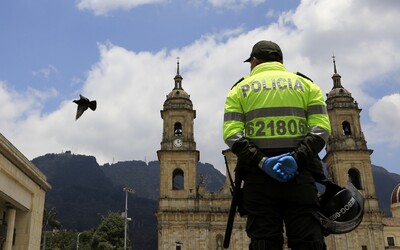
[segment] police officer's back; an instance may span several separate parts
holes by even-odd
[[[301,74],[287,71],[283,64],[283,55],[279,46],[275,43],[268,41],[260,41],[254,45],[251,55],[245,62],[249,62],[251,66],[251,73],[233,86],[226,98],[224,117],[224,140],[231,149],[238,157],[238,164],[236,174],[240,174],[245,181],[244,188],[243,205],[248,213],[246,232],[251,239],[250,249],[282,249],[283,239],[283,221],[285,225],[289,247],[294,250],[324,249],[325,245],[320,225],[313,215],[319,207],[315,185],[315,179],[323,178],[322,166],[318,158],[318,154],[323,148],[330,132],[330,125],[321,89],[308,78]]]

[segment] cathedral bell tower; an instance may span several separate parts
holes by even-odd
[[[336,242],[336,248],[331,249],[363,249],[368,246],[369,247],[364,249],[379,249],[383,245],[382,224],[383,213],[379,208],[375,190],[370,156],[374,150],[368,149],[360,122],[360,114],[361,110],[349,91],[342,86],[341,77],[337,72],[335,59],[333,56],[334,72],[332,77],[333,81],[333,88],[327,95],[327,108],[331,124],[332,132],[328,139],[324,161],[327,165],[328,175],[334,182],[343,187],[347,186],[350,182],[359,190],[365,199],[363,220],[360,226],[354,231],[348,234],[342,235],[333,235],[330,237],[337,237]],[[337,240],[341,237],[348,237],[348,240],[342,241]],[[339,247],[337,244],[344,244]]]
[[[199,151],[196,150],[196,144],[194,140],[194,120],[196,116],[196,112],[193,107],[190,97],[182,87],[182,77],[179,73],[179,60],[177,63],[177,74],[174,78],[175,84],[173,89],[167,96],[161,111],[161,117],[163,120],[163,129],[161,145],[161,150],[157,151],[158,158],[160,162],[160,207],[163,207],[163,198],[187,198],[195,195],[196,183],[196,167],[199,160]]]
[[[189,96],[182,87],[182,77],[179,73],[179,60],[177,63],[177,73],[174,78],[175,84],[173,89],[167,96],[161,111],[161,117],[163,120],[163,128],[161,145],[161,149],[157,151],[158,159],[160,163],[160,188],[159,207],[156,215],[158,223],[158,250],[180,249],[184,246],[187,247],[191,242],[187,237],[192,236],[187,234],[188,215],[195,209],[196,203],[195,201],[197,193],[196,186],[196,170],[199,159],[199,151],[196,150],[196,144],[194,140],[194,121],[196,114]]]

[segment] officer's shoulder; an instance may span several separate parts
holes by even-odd
[[[243,77],[237,81],[231,88],[232,89],[238,84],[244,80],[246,78]]]
[[[295,72],[293,73],[304,78],[312,82],[313,82],[313,80],[307,76],[299,72]]]

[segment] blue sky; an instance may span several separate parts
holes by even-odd
[[[225,97],[233,83],[249,72],[249,65],[242,63],[248,56],[254,43],[260,40],[272,40],[280,44],[284,54],[285,65],[289,71],[299,71],[309,76],[327,93],[332,89],[332,54],[336,56],[337,67],[344,87],[350,91],[362,110],[361,115],[362,126],[369,148],[374,150],[371,163],[384,167],[392,172],[399,173],[400,123],[400,22],[400,2],[391,0],[318,0],[287,1],[257,0],[176,0],[88,0],[66,1],[42,0],[32,1],[6,0],[0,3],[0,130],[29,160],[46,153],[57,153],[68,150],[78,154],[94,155],[100,164],[129,160],[157,160],[156,151],[160,148],[162,120],[159,114],[166,96],[172,90],[176,71],[176,58],[180,57],[180,72],[183,77],[183,87],[190,95],[197,113],[195,124],[195,138],[202,162],[209,162],[225,174],[225,168],[221,153],[226,147],[222,140],[222,120]],[[87,111],[78,121],[74,120],[76,105],[71,101],[81,94],[98,101],[98,109],[94,112]]]

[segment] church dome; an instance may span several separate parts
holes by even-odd
[[[351,97],[351,93],[342,86],[341,82],[341,78],[340,74],[338,74],[336,66],[335,58],[333,56],[334,69],[334,73],[332,77],[333,83],[333,87],[331,91],[327,94],[327,99],[337,98],[341,99],[345,98],[346,100],[347,98],[354,99]]]
[[[182,86],[182,82],[183,78],[182,77],[179,73],[179,62],[178,60],[177,67],[177,75],[174,77],[175,85],[171,92],[168,94],[166,99],[164,103],[164,110],[171,109],[193,109],[193,107],[192,103],[190,99],[190,95],[184,90]]]
[[[334,73],[332,77],[333,82],[333,86],[332,90],[328,93],[326,94],[327,98],[326,101],[328,110],[329,110],[336,107],[339,108],[358,108],[358,104],[357,103],[354,99],[349,91],[342,86],[341,81],[341,77],[337,72],[335,59],[333,60],[334,66]]]
[[[393,190],[391,196],[391,204],[399,203],[400,201],[400,182]]]
[[[189,99],[190,102],[190,95],[183,89],[182,85],[182,81],[183,79],[179,72],[179,60],[177,63],[177,73],[175,77],[174,76],[175,86],[173,89],[167,96],[167,101],[170,99],[180,98]]]
[[[351,96],[351,93],[349,91],[342,87],[335,87],[327,94],[327,98],[331,98],[340,97],[347,97],[353,99]]]
[[[190,99],[190,95],[184,90],[181,87],[180,89],[176,88],[174,89],[167,95],[167,99],[176,98],[183,98]]]
[[[164,109],[172,109],[181,108],[192,109],[193,107],[192,103],[190,99],[190,96],[187,92],[182,89],[173,89],[167,96],[167,98],[164,103]]]

